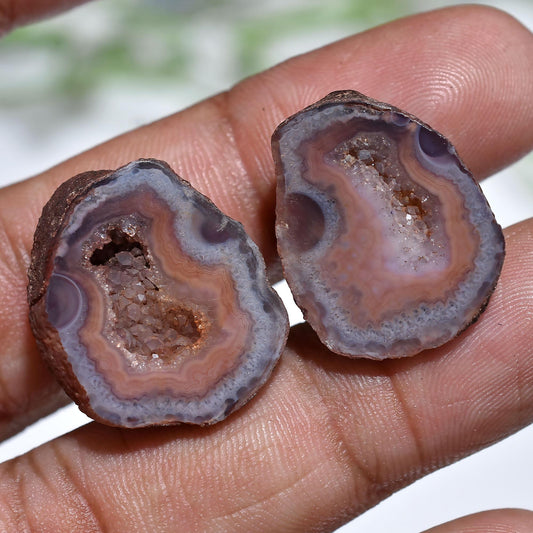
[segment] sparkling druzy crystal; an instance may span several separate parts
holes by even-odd
[[[273,134],[273,151],[278,179],[276,233],[285,276],[306,319],[329,348],[339,354],[373,358],[400,357],[441,345],[454,337],[476,319],[485,306],[497,282],[504,256],[504,238],[482,192],[450,143],[440,134],[412,115],[353,91],[342,91],[331,94],[283,122]]]
[[[45,207],[36,231],[29,275],[30,322],[41,351],[65,390],[88,415],[111,426],[134,427],[183,422],[201,424],[215,423],[245,403],[267,379],[284,346],[289,324],[284,306],[266,280],[264,260],[240,224],[224,215],[205,197],[180,178],[164,162],[140,159],[114,171],[91,172],[74,177],[60,187]]]

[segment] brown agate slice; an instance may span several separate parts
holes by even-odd
[[[410,355],[445,343],[474,321],[486,304],[499,276],[504,256],[504,238],[482,192],[450,143],[440,134],[410,114],[352,91],[335,92],[283,122],[273,134],[273,151],[278,179],[276,229],[279,249],[286,278],[305,317],[328,347],[339,354],[380,359]]]
[[[61,186],[45,207],[36,231],[29,276],[30,321],[40,349],[65,390],[90,417],[107,424],[124,427],[137,427],[180,422],[206,424],[217,422],[249,400],[267,379],[284,346],[289,324],[283,304],[267,283],[263,258],[240,224],[222,214],[212,203],[175,174],[164,162],[140,159],[117,170],[78,175]]]

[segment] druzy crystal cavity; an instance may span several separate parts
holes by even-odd
[[[67,392],[91,418],[113,426],[132,427],[179,423],[211,424],[220,420],[249,400],[267,379],[285,344],[288,326],[285,308],[266,280],[264,260],[240,224],[224,215],[205,197],[176,175],[164,162],[140,159],[117,170],[78,175],[61,186],[45,207],[36,232],[29,276],[30,321],[41,352]]]
[[[485,306],[497,282],[504,256],[504,241],[502,233],[481,190],[449,142],[440,134],[412,115],[353,91],[340,91],[330,95],[286,120],[275,131],[272,141],[277,177],[276,235],[284,272],[297,304],[301,307],[307,320],[330,349],[346,356],[377,358],[406,356],[441,345],[454,337],[476,319]]]

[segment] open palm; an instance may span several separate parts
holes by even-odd
[[[92,423],[0,466],[0,531],[107,531],[128,532],[185,531],[330,531],[414,480],[502,438],[531,422],[533,411],[533,219],[506,230],[507,255],[501,279],[487,309],[479,321],[451,343],[408,359],[379,362],[350,360],[328,353],[306,324],[293,328],[282,359],[269,382],[252,402],[220,424],[209,428],[175,427],[125,431]],[[0,434],[5,438],[64,404],[67,400],[39,358],[27,321],[26,272],[34,229],[43,206],[57,186],[72,175],[91,169],[114,168],[140,157],[162,158],[228,214],[242,222],[262,251],[273,273],[277,264],[274,237],[274,172],[269,139],[278,122],[333,90],[353,88],[411,112],[449,137],[475,176],[483,178],[529,152],[533,146],[533,36],[515,20],[496,10],[472,6],[446,9],[396,21],[285,62],[187,110],[114,139],[72,159],[39,176],[0,191]],[[533,531],[533,518],[527,511],[505,510],[468,517],[439,527],[434,531],[489,531],[498,523],[501,531]],[[54,1],[39,2],[0,1],[0,23],[7,27],[51,7]]]

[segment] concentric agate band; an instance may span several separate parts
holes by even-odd
[[[41,351],[66,391],[90,417],[112,426],[135,427],[177,423],[210,424],[221,420],[248,401],[268,378],[283,349],[289,329],[285,307],[267,282],[264,262],[259,251],[240,224],[221,213],[212,202],[191,187],[160,160],[138,160],[116,170],[78,175],[61,186],[45,207],[36,232],[29,276],[30,321]]]
[[[334,352],[353,357],[383,358],[411,355],[446,343],[474,321],[486,305],[501,271],[504,255],[504,237],[481,190],[451,144],[440,134],[412,115],[353,91],[340,91],[332,94],[284,121],[274,133],[272,142],[277,178],[276,235],[284,272],[297,304],[302,308],[305,317],[325,344]]]

